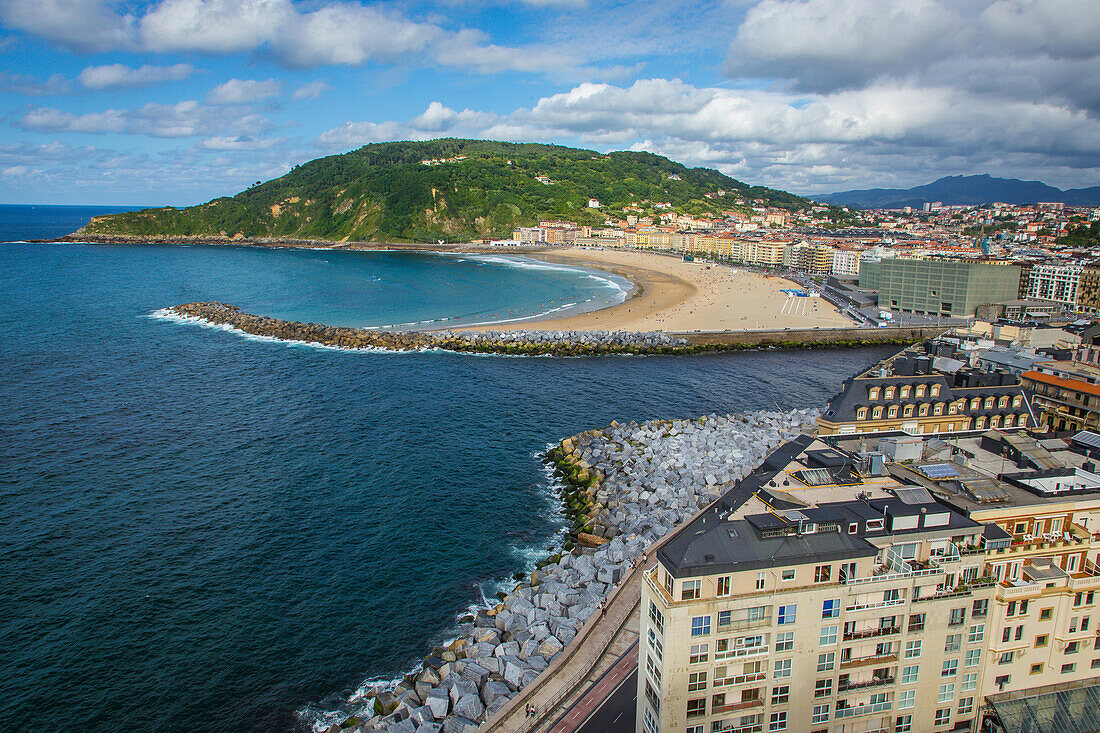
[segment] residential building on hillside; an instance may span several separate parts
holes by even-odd
[[[825,441],[804,435],[776,449],[762,465],[664,543],[642,585],[636,729],[646,732],[808,731],[814,733],[978,731],[984,725],[1012,732],[1013,701],[1098,686],[1100,577],[1093,539],[1100,513],[1100,476],[1062,441],[1048,449],[1019,431],[1009,447],[1002,432],[973,437],[958,447],[930,438],[848,436]],[[1035,733],[1059,730],[1032,719]]]

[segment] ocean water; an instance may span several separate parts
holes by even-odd
[[[475,301],[460,302],[467,290],[493,295],[493,312],[536,308],[547,301],[613,292],[586,274],[414,254],[379,256],[244,248],[0,244],[6,286],[0,296],[0,405],[0,574],[5,584],[0,627],[0,718],[6,730],[49,728],[169,731],[300,729],[297,711],[347,692],[369,677],[396,677],[452,632],[457,615],[557,545],[562,524],[538,455],[550,443],[585,429],[625,420],[821,405],[846,376],[888,353],[887,349],[588,359],[482,357],[440,353],[360,353],[258,341],[227,332],[149,318],[157,308],[197,299],[218,299],[274,315],[367,324],[481,314]]]

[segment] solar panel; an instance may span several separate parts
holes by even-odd
[[[1074,435],[1072,439],[1073,442],[1092,448],[1100,449],[1100,434],[1090,431],[1081,431]]]
[[[937,480],[948,478],[957,477],[961,475],[954,467],[949,464],[942,463],[940,464],[928,464],[919,467],[918,471],[930,479]]]
[[[933,502],[934,500],[928,490],[922,487],[899,487],[893,491],[898,499],[906,504],[915,505],[928,504]]]

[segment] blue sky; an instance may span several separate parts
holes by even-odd
[[[583,0],[452,0],[437,3],[342,0],[0,0],[0,200],[10,203],[194,204],[282,174],[295,164],[376,141],[454,136],[572,144],[602,150],[645,149],[691,164],[714,167],[745,181],[810,194],[850,188],[917,185],[943,175],[978,173],[1037,179],[1063,187],[1100,185],[1100,4],[1094,0],[745,0],[634,2]]]

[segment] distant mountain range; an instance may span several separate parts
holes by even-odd
[[[186,208],[148,209],[94,218],[79,234],[88,235],[276,237],[342,240],[408,242],[460,241],[483,237],[509,237],[517,225],[534,225],[541,219],[561,219],[584,224],[601,224],[606,214],[625,215],[628,207],[654,207],[654,202],[669,203],[675,211],[711,216],[728,209],[745,208],[754,201],[789,210],[808,210],[810,201],[783,191],[749,185],[711,169],[686,167],[663,157],[643,152],[604,153],[551,145],[453,139],[431,141],[379,143],[305,163],[278,179],[256,184],[237,195]]]
[[[968,176],[946,176],[926,185],[905,189],[873,189],[845,191],[811,197],[819,202],[861,209],[901,208],[907,206],[919,208],[924,204],[939,201],[946,205],[975,205],[999,202],[1014,204],[1032,204],[1040,202],[1060,202],[1070,205],[1100,205],[1100,186],[1087,188],[1063,190],[1038,181],[998,178],[983,174]]]

